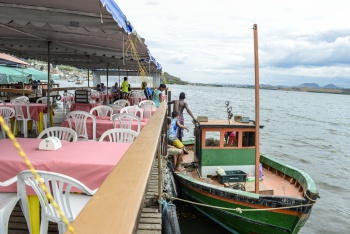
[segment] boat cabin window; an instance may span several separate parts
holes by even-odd
[[[208,147],[219,147],[220,145],[220,131],[207,131],[205,134],[205,146]]]
[[[235,131],[231,131],[233,132],[224,132],[224,147],[238,147],[238,141],[240,133]]]
[[[255,145],[255,132],[242,132],[243,139],[242,140],[242,147],[256,146]]]

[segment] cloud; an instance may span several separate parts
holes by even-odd
[[[211,83],[215,82],[253,84],[254,80],[254,46],[252,25],[258,23],[259,62],[261,82],[266,84],[279,85],[297,85],[307,82],[323,84],[333,83],[343,87],[350,87],[349,65],[350,61],[350,28],[344,17],[348,14],[345,0],[335,0],[331,2],[313,0],[303,1],[299,0],[291,1],[268,0],[264,1],[244,1],[239,2],[228,0],[215,1],[211,0],[202,1],[196,0],[161,1],[151,0],[135,0],[132,5],[128,0],[118,0],[117,3],[141,36],[146,39],[146,43],[152,54],[162,66],[164,71],[187,81],[194,82]]]

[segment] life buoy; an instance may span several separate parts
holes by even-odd
[[[60,96],[62,95],[57,95],[56,98],[56,100],[60,101],[62,97]]]

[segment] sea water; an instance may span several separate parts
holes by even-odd
[[[350,140],[350,96],[346,95],[289,91],[277,90],[260,90],[260,123],[263,127],[260,132],[260,151],[285,163],[302,170],[311,176],[315,183],[321,197],[314,206],[310,218],[299,233],[305,234],[316,233],[349,233],[350,227],[350,172],[348,168],[350,164],[350,149],[349,144]],[[229,101],[233,114],[249,117],[255,120],[255,93],[253,89],[226,87],[167,85],[172,93],[172,99],[178,99],[180,92],[185,92],[188,105],[195,116],[206,116],[210,119],[227,119],[227,115],[225,101]],[[189,233],[199,233],[203,234],[216,233],[227,233],[226,231],[199,213],[188,204],[176,202],[182,234]],[[194,127],[191,121],[191,117],[185,111],[184,116],[186,126],[190,128],[189,132],[184,131],[184,139],[194,139],[193,131]],[[60,87],[77,86],[72,82],[59,80]],[[120,80],[109,80],[109,87]],[[87,86],[86,80],[82,86]]]
[[[310,218],[299,233],[305,234],[316,233],[349,233],[350,227],[350,172],[348,168],[350,164],[350,149],[349,145],[350,139],[350,96],[346,95],[289,91],[277,90],[260,90],[260,124],[264,126],[260,133],[261,144],[260,151],[292,166],[302,170],[311,176],[315,183],[321,197],[314,206]],[[172,93],[172,99],[178,99],[180,92],[185,92],[188,105],[195,116],[206,116],[210,119],[227,119],[227,115],[225,101],[229,101],[234,115],[246,116],[255,119],[254,104],[255,96],[254,89],[248,89],[228,87],[216,87],[168,85]],[[180,224],[182,233],[198,233],[207,234],[216,232],[227,233],[187,204],[177,204]],[[191,128],[189,132],[184,131],[184,139],[193,138],[193,126],[190,116],[184,111],[185,125]]]

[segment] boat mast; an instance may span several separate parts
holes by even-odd
[[[259,117],[260,113],[259,102],[259,70],[258,49],[258,41],[257,24],[253,24],[254,40],[254,52],[255,74],[255,193],[259,194],[259,182],[260,172],[259,168],[260,160],[260,136],[259,132],[260,126],[260,121]]]

